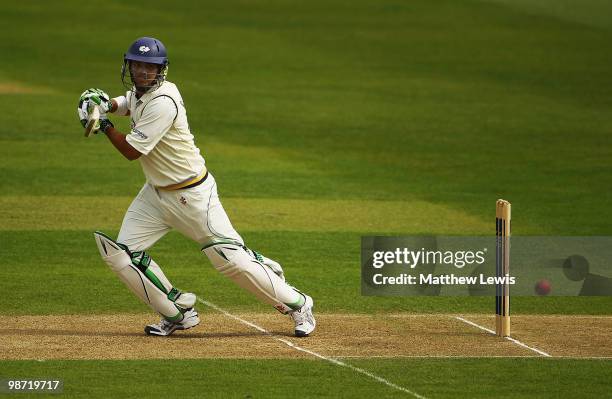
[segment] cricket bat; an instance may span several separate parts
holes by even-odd
[[[90,113],[89,111],[89,114],[85,128],[85,137],[89,137],[93,131],[94,131],[99,128],[99,123],[100,113],[99,106],[95,105],[94,104]]]

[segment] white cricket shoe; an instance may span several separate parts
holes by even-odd
[[[171,335],[174,331],[179,330],[185,330],[197,326],[200,322],[200,320],[197,311],[192,308],[185,311],[183,319],[179,322],[175,323],[162,318],[159,324],[146,325],[145,332],[147,335],[162,336],[167,336]]]
[[[314,331],[316,324],[316,322],[312,312],[313,306],[313,301],[311,297],[305,294],[303,294],[305,297],[305,303],[301,308],[290,313],[295,323],[295,337],[306,337]]]

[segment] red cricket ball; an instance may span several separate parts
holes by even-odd
[[[551,289],[551,284],[547,279],[543,279],[539,281],[538,281],[535,287],[535,292],[539,295],[547,295],[550,293]]]

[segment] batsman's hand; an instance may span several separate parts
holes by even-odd
[[[108,94],[103,91],[103,90],[95,88],[90,88],[82,93],[79,101],[87,101],[91,103],[99,106],[102,113],[108,113],[112,108],[112,102]]]
[[[82,95],[77,107],[77,111],[78,117],[82,126],[85,127],[87,123],[88,118],[91,111],[91,109],[89,101],[84,100]]]
[[[102,113],[100,116],[99,125],[99,129],[94,132],[96,134],[99,132],[107,133],[107,129],[114,127],[113,123],[110,121],[106,115],[106,113]]]
[[[98,105],[95,101],[91,101],[91,100],[84,96],[87,91],[81,96],[77,108],[77,113],[81,124],[84,128],[86,126],[89,118],[89,115],[92,111],[94,106],[100,107],[99,126],[98,128],[92,131],[92,133],[96,134],[101,131],[104,132],[110,127],[115,127],[112,123],[108,118],[102,107]]]

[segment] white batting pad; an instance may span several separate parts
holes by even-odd
[[[216,244],[202,249],[216,269],[253,294],[264,302],[269,303],[282,313],[287,313],[300,307],[303,301],[303,296],[289,285],[269,268],[249,255],[241,246],[233,244]]]
[[[170,321],[179,321],[183,318],[183,314],[173,301],[168,298],[168,294],[162,291],[153,281],[157,281],[159,285],[159,278],[153,274],[153,270],[147,271],[148,268],[143,271],[133,264],[132,260],[129,254],[123,249],[112,239],[100,232],[95,232],[94,237],[101,255],[103,259],[133,293],[154,310]],[[190,297],[186,294],[182,294],[179,298],[187,295],[186,302],[195,303],[195,299]]]

